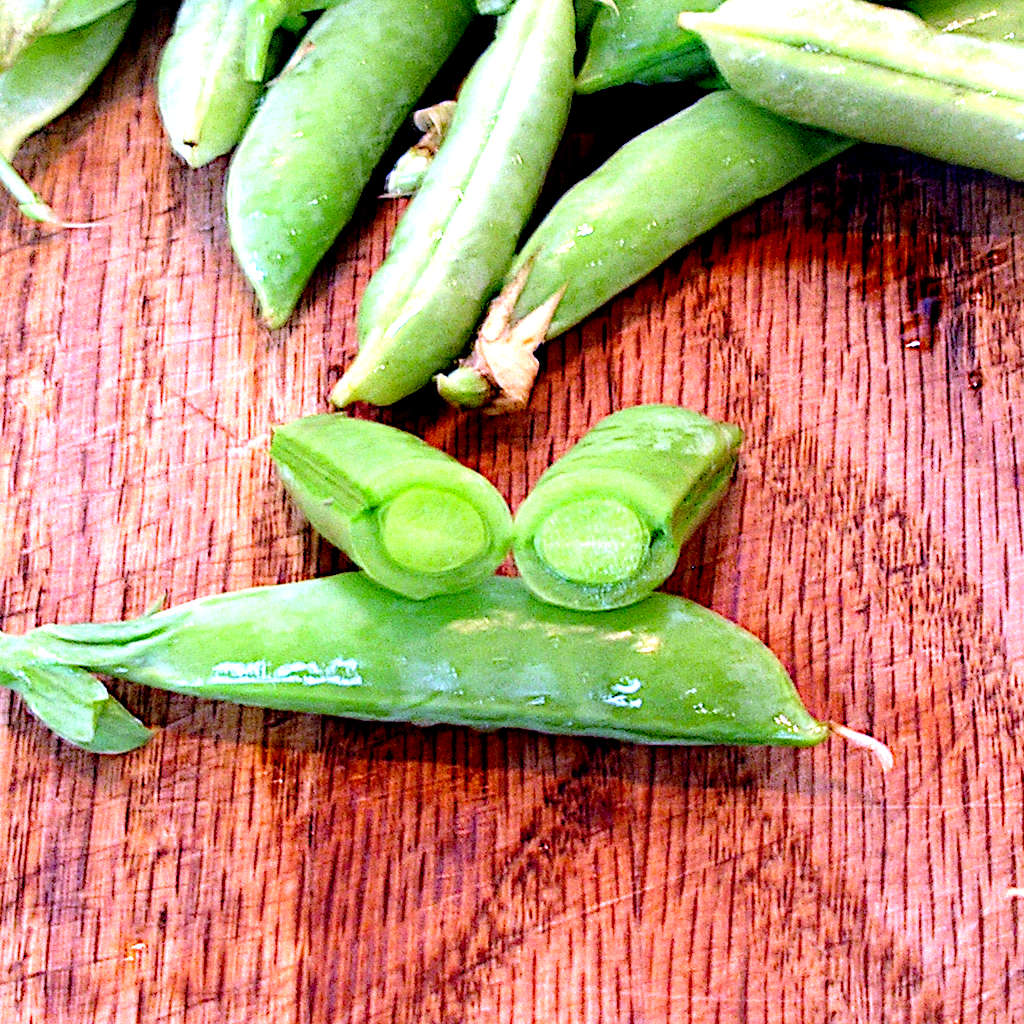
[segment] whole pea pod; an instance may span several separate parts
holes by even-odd
[[[707,50],[697,34],[680,28],[678,18],[681,10],[696,11],[714,10],[722,0],[616,0],[615,6],[603,6],[596,13],[589,34],[585,60],[577,76],[576,90],[582,94],[628,83],[651,84],[684,81],[708,74],[713,67]]]
[[[24,214],[32,219],[58,224],[64,223],[17,173],[9,162],[27,137],[50,122],[76,102],[105,67],[123,38],[134,10],[134,3],[126,3],[91,23],[64,33],[42,35],[25,50],[15,64],[0,74],[0,185],[12,194]]]
[[[231,242],[242,269],[256,291],[264,319],[273,328],[286,322],[312,273],[350,217],[372,173],[397,130],[462,35],[473,14],[461,0],[348,0],[324,13],[304,36],[290,62],[272,83],[233,156],[228,173],[225,202]]]
[[[491,575],[509,552],[512,532],[511,514],[503,497],[484,477],[413,435],[386,424],[334,414],[306,416],[275,429],[270,451],[286,488],[319,534],[344,551],[376,582],[403,595],[417,599],[467,589]]]
[[[248,79],[244,68],[248,0],[182,0],[173,30],[161,54],[157,80],[157,98],[159,113],[172,148],[190,167],[199,167],[228,152],[236,146],[253,114],[262,86]]]
[[[487,407],[497,413],[524,407],[539,366],[533,351],[545,340],[557,336],[662,263],[671,254],[727,218],[850,147],[850,140],[801,126],[763,110],[728,89],[710,94],[630,141],[587,178],[578,183],[559,200],[520,249],[507,274],[505,286],[488,312],[471,353],[454,372],[438,377],[439,392],[453,404]]]
[[[735,469],[742,432],[731,424],[719,423],[691,410],[669,405],[639,405],[620,410],[601,420],[543,474],[516,512],[514,550],[516,565],[527,587],[543,600],[566,607],[597,610],[625,606],[645,598],[674,571],[683,544],[705,520],[724,493]]]
[[[380,721],[444,723],[490,729],[506,727],[661,744],[815,745],[838,731],[892,759],[882,744],[810,716],[782,664],[756,637],[707,609],[682,598],[657,594],[630,608],[598,613],[573,612],[536,601],[517,578],[494,577],[470,591],[415,602],[382,589],[358,572],[208,597],[122,623],[45,626],[22,636],[0,635],[0,682],[22,694],[31,710],[72,743],[100,752],[146,742],[146,728],[120,707],[88,673],[95,672],[170,691],[255,706]]]
[[[933,28],[910,12],[889,9],[863,0],[822,0],[809,6],[801,0],[783,0],[766,6],[755,0],[728,0],[712,13],[680,15],[681,25],[700,34],[728,85],[757,104],[780,115],[864,141],[898,146],[935,158],[1024,180],[1024,51],[1019,45]]]
[[[521,231],[531,213],[566,122],[573,89],[574,18],[571,0],[518,0],[500,22],[494,42],[474,66],[459,95],[452,124],[414,199],[400,220],[387,257],[366,288],[358,314],[359,352],[331,393],[331,403],[341,407],[358,400],[388,405],[419,389],[463,351],[485,305],[499,285]]]

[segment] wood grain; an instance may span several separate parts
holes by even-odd
[[[736,484],[685,554],[669,586],[736,619],[772,644],[816,713],[877,734],[894,748],[897,768],[884,778],[863,754],[836,742],[811,750],[667,750],[533,735],[370,725],[230,707],[121,686],[125,702],[160,731],[149,747],[124,758],[94,758],[56,741],[5,691],[0,701],[0,1019],[21,1024],[489,1022],[591,1024],[884,1021],[914,1024],[977,1024],[1024,1019],[1022,911],[1006,890],[1023,884],[1024,486],[1024,186],[865,146],[720,227],[549,348],[529,412],[503,420],[456,414],[425,396],[378,413],[482,470],[516,506],[543,469],[606,412],[641,401],[673,401],[740,423],[748,435]],[[265,450],[271,425],[324,408],[326,391],[354,350],[354,309],[401,209],[368,199],[285,329],[267,333],[231,257],[220,207],[225,162],[191,173],[167,151],[155,110],[152,72],[172,15],[164,4],[138,20],[116,61],[79,106],[24,147],[17,166],[70,218],[104,220],[105,228],[69,234],[31,225],[0,203],[0,372],[2,376],[0,603],[3,629],[136,613],[162,592],[172,600],[326,572],[345,562],[313,537],[278,487]],[[600,96],[581,104],[552,177],[552,194],[593,165],[632,125],[674,95],[635,91],[613,132]]]

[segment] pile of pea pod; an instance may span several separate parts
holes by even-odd
[[[716,224],[861,141],[887,143],[1024,181],[1024,51],[1012,41],[1024,21],[1024,4],[984,10],[977,0],[913,0],[900,10],[857,0],[617,0],[183,0],[160,62],[156,92],[172,150],[194,168],[229,154],[224,200],[231,244],[269,328],[284,325],[418,103],[475,19],[496,16],[493,36],[452,100],[415,115],[424,137],[388,175],[388,191],[411,194],[383,262],[362,295],[357,324],[359,351],[329,394],[332,405],[393,403],[432,383],[451,404],[497,412],[524,408],[539,368],[536,351]],[[371,424],[333,415],[279,434],[272,451],[285,483],[315,525],[366,570],[328,579],[212,597],[122,623],[44,626],[23,637],[0,636],[0,679],[61,736],[97,753],[127,751],[146,741],[150,732],[106,692],[95,671],[170,690],[265,706],[378,719],[525,727],[659,743],[775,743],[809,747],[837,732],[892,759],[876,741],[809,715],[784,669],[762,643],[708,610],[651,590],[667,578],[681,545],[722,493],[735,466],[736,430],[701,420],[676,424],[671,464],[661,465],[632,415],[606,426],[545,476],[512,523],[500,495],[409,438],[386,438]],[[74,103],[109,60],[135,11],[127,0],[19,0],[0,7],[0,179],[28,217],[62,223],[9,163],[23,139]],[[631,140],[542,212],[536,206],[578,92],[687,81],[698,98]],[[420,532],[441,510],[455,518],[456,549]],[[521,576],[514,581],[491,575],[512,544]],[[334,460],[345,446],[374,453],[339,469]],[[595,548],[582,536],[595,519],[604,523]],[[645,469],[627,487],[620,478],[647,455]]]
[[[269,328],[284,325],[418,103],[474,20],[497,15],[493,42],[480,54],[454,101],[418,113],[427,133],[388,176],[389,191],[415,195],[361,301],[357,321],[358,353],[330,392],[333,405],[393,403],[432,383],[450,403],[500,412],[524,407],[538,369],[536,348],[584,318],[711,227],[861,140],[885,143],[1024,180],[1024,52],[1014,41],[1024,25],[1024,6],[1017,0],[994,7],[972,0],[905,0],[905,11],[861,1],[746,0],[396,0],[183,0],[158,68],[157,100],[170,145],[192,167],[230,153],[224,200],[231,244]],[[16,0],[0,9],[0,177],[30,217],[60,219],[16,174],[8,163],[23,139],[74,101],[109,59],[133,11],[124,0]],[[691,82],[684,108],[633,139],[543,212],[536,207],[548,168],[568,123],[573,97],[631,83]],[[524,227],[542,212],[540,223],[524,240]]]

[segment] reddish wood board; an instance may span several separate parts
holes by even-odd
[[[515,507],[544,468],[605,413],[642,401],[677,402],[741,424],[747,435],[738,476],[725,501],[686,549],[668,588],[714,607],[764,637],[791,670],[811,710],[877,734],[893,747],[897,767],[885,777],[864,754],[835,741],[813,750],[653,749],[538,735],[371,725],[241,709],[119,685],[115,691],[159,733],[147,748],[121,759],[85,755],[54,739],[4,690],[0,709],[0,1020],[30,1023],[388,1022],[886,1022],[966,1024],[1024,1019],[1021,902],[1010,891],[1024,884],[1021,727],[1024,686],[1024,233],[1024,185],[864,146],[724,224],[549,348],[529,411],[502,420],[452,412],[428,395],[374,415],[413,431],[487,474]],[[402,206],[368,199],[317,275],[290,325],[267,332],[231,255],[220,207],[225,161],[192,173],[165,146],[154,103],[153,68],[172,16],[164,7],[138,21],[110,69],[75,109],[25,146],[17,165],[68,217],[105,219],[105,229],[69,233],[31,225],[0,202],[0,416],[0,609],[3,629],[137,613],[163,592],[171,600],[325,573],[346,563],[313,536],[280,490],[266,452],[271,425],[317,410],[354,349],[353,314]],[[595,98],[582,108],[551,177],[555,192],[591,167],[610,145]]]

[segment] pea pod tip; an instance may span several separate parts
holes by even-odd
[[[876,738],[867,734],[856,731],[842,724],[831,721],[824,723],[832,734],[841,737],[855,746],[869,751],[877,760],[883,773],[886,773],[894,767],[895,761],[893,753],[888,746]]]

